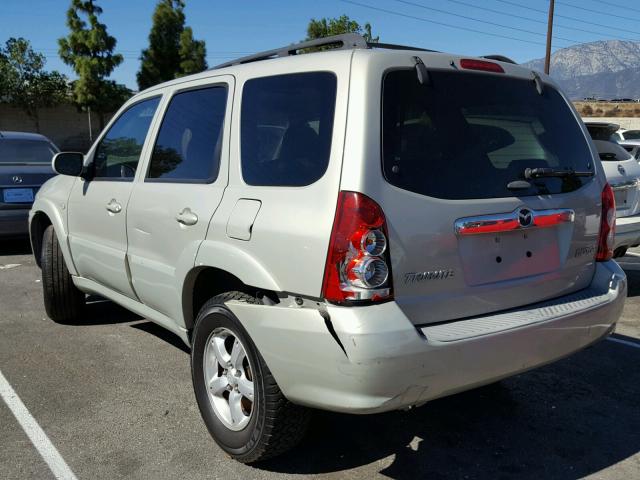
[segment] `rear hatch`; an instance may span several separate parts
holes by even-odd
[[[465,318],[517,307],[564,295],[587,287],[593,275],[599,227],[601,188],[588,140],[566,100],[552,86],[545,84],[541,95],[531,76],[522,79],[502,73],[463,72],[453,67],[448,70],[429,70],[429,83],[419,84],[415,69],[388,70],[383,79],[382,124],[382,169],[388,184],[375,196],[385,212],[389,228],[391,262],[396,301],[415,325]],[[527,177],[527,169],[582,172],[586,176]]]
[[[0,138],[0,209],[19,209],[27,207],[32,203],[36,193],[44,182],[55,175],[51,165],[52,156],[57,152],[56,148],[48,142],[41,140],[32,140]]]

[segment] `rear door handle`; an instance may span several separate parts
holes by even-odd
[[[111,199],[109,203],[106,205],[106,209],[110,212],[116,214],[114,213],[119,213],[122,211],[122,207],[115,199]]]
[[[176,217],[176,219],[179,223],[183,225],[190,226],[195,225],[198,221],[198,216],[194,213],[188,208],[184,208]]]

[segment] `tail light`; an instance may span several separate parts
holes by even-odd
[[[346,303],[352,301],[368,301],[373,302],[393,299],[393,294],[389,262],[388,234],[385,216],[380,206],[371,199],[363,194],[355,192],[340,191],[337,209],[331,236],[325,269],[322,293],[323,297],[332,303]]]
[[[598,245],[598,249],[596,257],[596,261],[605,261],[610,260],[613,256],[613,251],[615,236],[615,232],[616,210],[614,193],[610,185],[607,183],[602,192],[602,211]]]

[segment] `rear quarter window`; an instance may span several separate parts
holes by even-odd
[[[241,162],[243,179],[248,185],[265,186],[305,186],[313,183],[323,176],[328,166],[334,118],[337,80],[335,74],[328,72],[305,72],[252,79],[246,82],[243,89],[241,113]]]
[[[506,188],[511,181],[524,179],[525,168],[549,167],[556,169],[593,170],[591,153],[584,135],[570,109],[560,94],[549,86],[545,86],[544,95],[539,95],[532,81],[484,74],[430,71],[430,85],[419,84],[414,70],[396,70],[386,73],[383,82],[382,144],[383,171],[387,181],[401,188],[425,195],[445,199],[493,198],[566,192],[580,188],[590,177],[546,178],[531,181],[531,188],[514,192]]]

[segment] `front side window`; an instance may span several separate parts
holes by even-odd
[[[155,97],[150,99],[141,101],[128,108],[112,125],[97,147],[94,156],[94,177],[105,179],[132,179],[135,175],[141,152],[152,120],[161,97]]]
[[[334,74],[327,72],[308,72],[259,78],[247,81],[243,88],[241,115],[241,159],[243,180],[250,185],[275,186],[304,186],[316,182],[326,171],[329,160],[335,108],[337,79]]]
[[[227,99],[227,89],[224,85],[187,91],[174,95],[166,111],[151,158],[147,179],[159,181],[206,183],[214,181],[218,174],[223,136],[224,121]]]
[[[383,111],[382,130],[383,170],[385,177],[392,185],[424,195],[445,199],[493,198],[560,193],[575,190],[591,179],[587,177],[540,178],[530,182],[530,188],[513,191],[506,186],[516,180],[524,180],[525,168],[550,168],[564,170],[593,171],[593,160],[588,144],[572,112],[560,94],[547,84],[541,96],[532,81],[505,76],[432,70],[429,85],[419,84],[414,70],[398,70],[387,73],[383,85]]]

